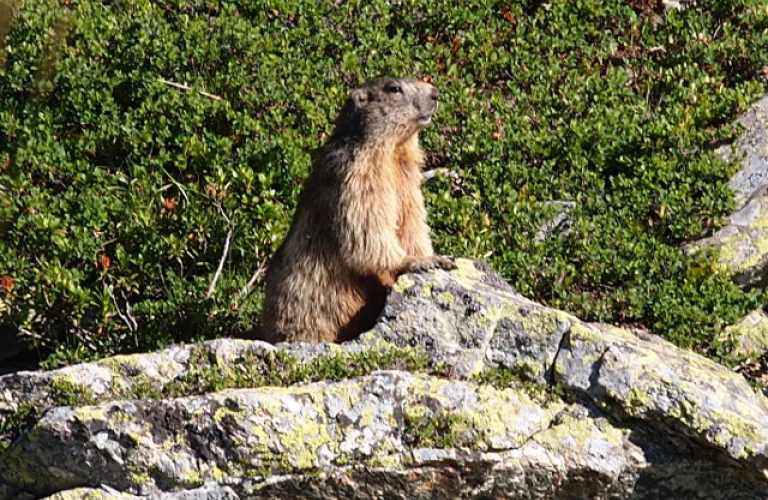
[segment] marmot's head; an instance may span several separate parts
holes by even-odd
[[[400,143],[408,139],[428,125],[438,107],[439,91],[430,84],[415,79],[379,78],[370,81],[353,91],[338,118],[336,135],[359,137],[367,141],[371,140],[392,141]]]

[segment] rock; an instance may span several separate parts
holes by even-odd
[[[566,234],[573,224],[572,212],[576,207],[576,203],[568,201],[552,201],[544,204],[545,209],[554,210],[553,216],[543,223],[534,237],[534,241],[543,241],[557,234]]]
[[[768,315],[764,309],[760,308],[750,313],[731,326],[727,327],[719,337],[718,341],[732,348],[729,360],[735,364],[735,371],[742,374],[755,384],[760,387],[764,394],[768,394]]]
[[[739,209],[729,217],[727,224],[711,236],[697,241],[684,248],[687,253],[694,253],[708,247],[715,247],[719,252],[717,264],[721,271],[729,274],[737,285],[745,289],[757,288],[764,289],[768,284],[768,94],[751,107],[749,111],[735,122],[745,130],[734,143],[721,147],[717,151],[725,161],[739,160],[743,168],[730,180],[730,185],[735,191]],[[752,380],[765,380],[768,363],[768,342],[764,331],[765,313],[756,310],[726,330],[720,340],[726,342],[736,342],[735,356],[749,357],[748,364],[737,367],[744,373],[749,373]]]
[[[768,315],[762,307],[752,312],[732,325],[726,328],[719,341],[735,343],[733,351],[736,356],[757,357],[768,351]]]
[[[739,118],[736,123],[744,127],[744,131],[734,143],[719,148],[718,152],[725,161],[739,160],[742,166],[741,170],[731,179],[730,185],[736,192],[736,199],[740,209],[730,216],[727,224],[712,236],[700,240],[686,247],[687,253],[696,252],[705,247],[714,247],[720,250],[718,264],[723,271],[732,275],[735,282],[743,288],[764,287],[768,284],[768,203],[766,196],[768,192],[768,94],[751,107],[749,111]]]
[[[737,202],[742,203],[748,199],[759,189],[768,184],[768,94],[754,104],[744,115],[737,119],[736,123],[743,127],[744,131],[733,144],[720,148],[719,152],[727,162],[736,157],[743,167],[731,180],[729,184],[737,192]]]
[[[678,432],[681,424],[686,428],[685,433],[702,444],[717,446],[734,458],[751,460],[760,473],[768,473],[768,405],[764,397],[755,394],[743,378],[720,365],[689,351],[681,350],[660,339],[643,340],[619,328],[585,323],[566,313],[533,303],[509,290],[496,289],[488,285],[494,275],[486,266],[459,260],[459,272],[449,275],[409,275],[400,280],[374,330],[362,336],[361,342],[373,337],[405,345],[419,345],[437,362],[446,364],[454,375],[467,378],[491,367],[504,367],[533,382],[560,385],[584,394],[597,405],[618,418],[642,418],[667,431]],[[730,432],[735,428],[752,430],[744,435]]]
[[[16,478],[15,486],[39,496],[66,489],[99,484],[106,478],[113,489],[147,494],[180,489],[223,478],[282,477],[280,481],[236,485],[239,495],[284,490],[289,483],[296,483],[295,474],[329,471],[374,477],[387,468],[406,467],[412,471],[424,468],[431,489],[444,489],[449,499],[451,488],[460,488],[461,477],[442,483],[429,472],[436,464],[468,461],[487,470],[500,463],[510,466],[524,458],[550,467],[551,451],[571,474],[585,468],[615,481],[635,461],[623,448],[626,436],[618,430],[605,434],[592,421],[560,419],[574,430],[550,429],[556,415],[568,408],[561,402],[543,408],[524,394],[402,372],[379,372],[360,379],[314,384],[294,388],[234,389],[204,396],[153,401],[118,401],[101,406],[76,408],[61,407],[48,412],[19,444],[9,450],[0,467],[0,476]],[[444,422],[445,432],[459,448],[452,451],[410,447],[406,438],[420,425],[435,425],[436,418]],[[568,452],[569,444],[587,446],[586,453]],[[403,486],[399,477],[389,487],[394,495]],[[41,471],[33,476],[26,475],[29,470]],[[368,467],[352,469],[351,463]],[[313,498],[331,498],[324,493]],[[518,450],[514,457],[505,452]]]
[[[718,265],[721,270],[732,275],[734,282],[745,289],[757,287],[764,288],[768,282],[768,200],[765,196],[768,191],[760,189],[739,211],[730,216],[726,225],[710,237],[699,240],[687,248],[687,252],[695,252],[704,247],[712,246],[719,249]]]
[[[277,345],[224,339],[193,346],[174,346],[155,353],[119,357],[49,372],[21,372],[0,377],[0,417],[15,422],[31,407],[46,409],[0,456],[0,500],[40,498],[137,498],[415,499],[496,498],[543,499],[755,499],[768,497],[768,404],[738,375],[699,356],[652,337],[641,339],[619,328],[589,323],[522,298],[484,264],[458,259],[458,271],[406,275],[399,280],[376,327],[355,341],[340,345]]]
[[[231,488],[213,483],[210,483],[198,488],[176,492],[168,492],[159,494],[153,496],[153,500],[237,500],[238,497]],[[145,498],[145,497],[124,493],[111,488],[102,486],[101,488],[78,488],[54,494],[46,498],[46,500],[138,500]]]

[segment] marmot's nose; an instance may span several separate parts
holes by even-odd
[[[431,87],[430,92],[430,97],[432,101],[437,102],[439,97],[440,92],[439,91],[437,88],[433,87]]]

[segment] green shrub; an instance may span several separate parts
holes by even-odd
[[[593,320],[645,325],[682,345],[706,347],[715,332],[757,303],[712,269],[713,256],[683,257],[678,245],[719,224],[733,203],[726,182],[735,168],[718,161],[706,146],[735,135],[729,121],[765,89],[759,78],[768,44],[768,12],[758,0],[699,2],[694,8],[657,15],[658,2],[562,0],[552,2],[336,1],[58,0],[0,0],[1,12],[13,12],[10,23],[0,23],[0,237],[0,322],[17,325],[50,365],[158,346],[176,340],[240,333],[249,327],[261,304],[260,286],[244,287],[285,235],[312,149],[321,144],[350,86],[378,74],[431,76],[445,98],[437,122],[423,134],[431,166],[452,169],[459,178],[441,177],[426,188],[437,247],[443,252],[486,259],[526,295]],[[542,242],[532,238],[547,215],[543,203],[553,200],[576,201],[571,232]],[[206,298],[227,241],[231,243],[212,296]]]

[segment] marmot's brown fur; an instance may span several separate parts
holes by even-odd
[[[381,78],[369,82],[353,91],[337,119],[335,132],[314,158],[312,172],[306,181],[287,237],[272,259],[266,275],[265,299],[260,328],[260,337],[271,342],[337,342],[351,339],[373,326],[384,305],[388,291],[400,273],[438,268],[451,269],[456,266],[446,258],[434,255],[420,185],[424,156],[418,142],[418,132],[430,123],[438,105],[438,91],[432,85],[416,80]]]

